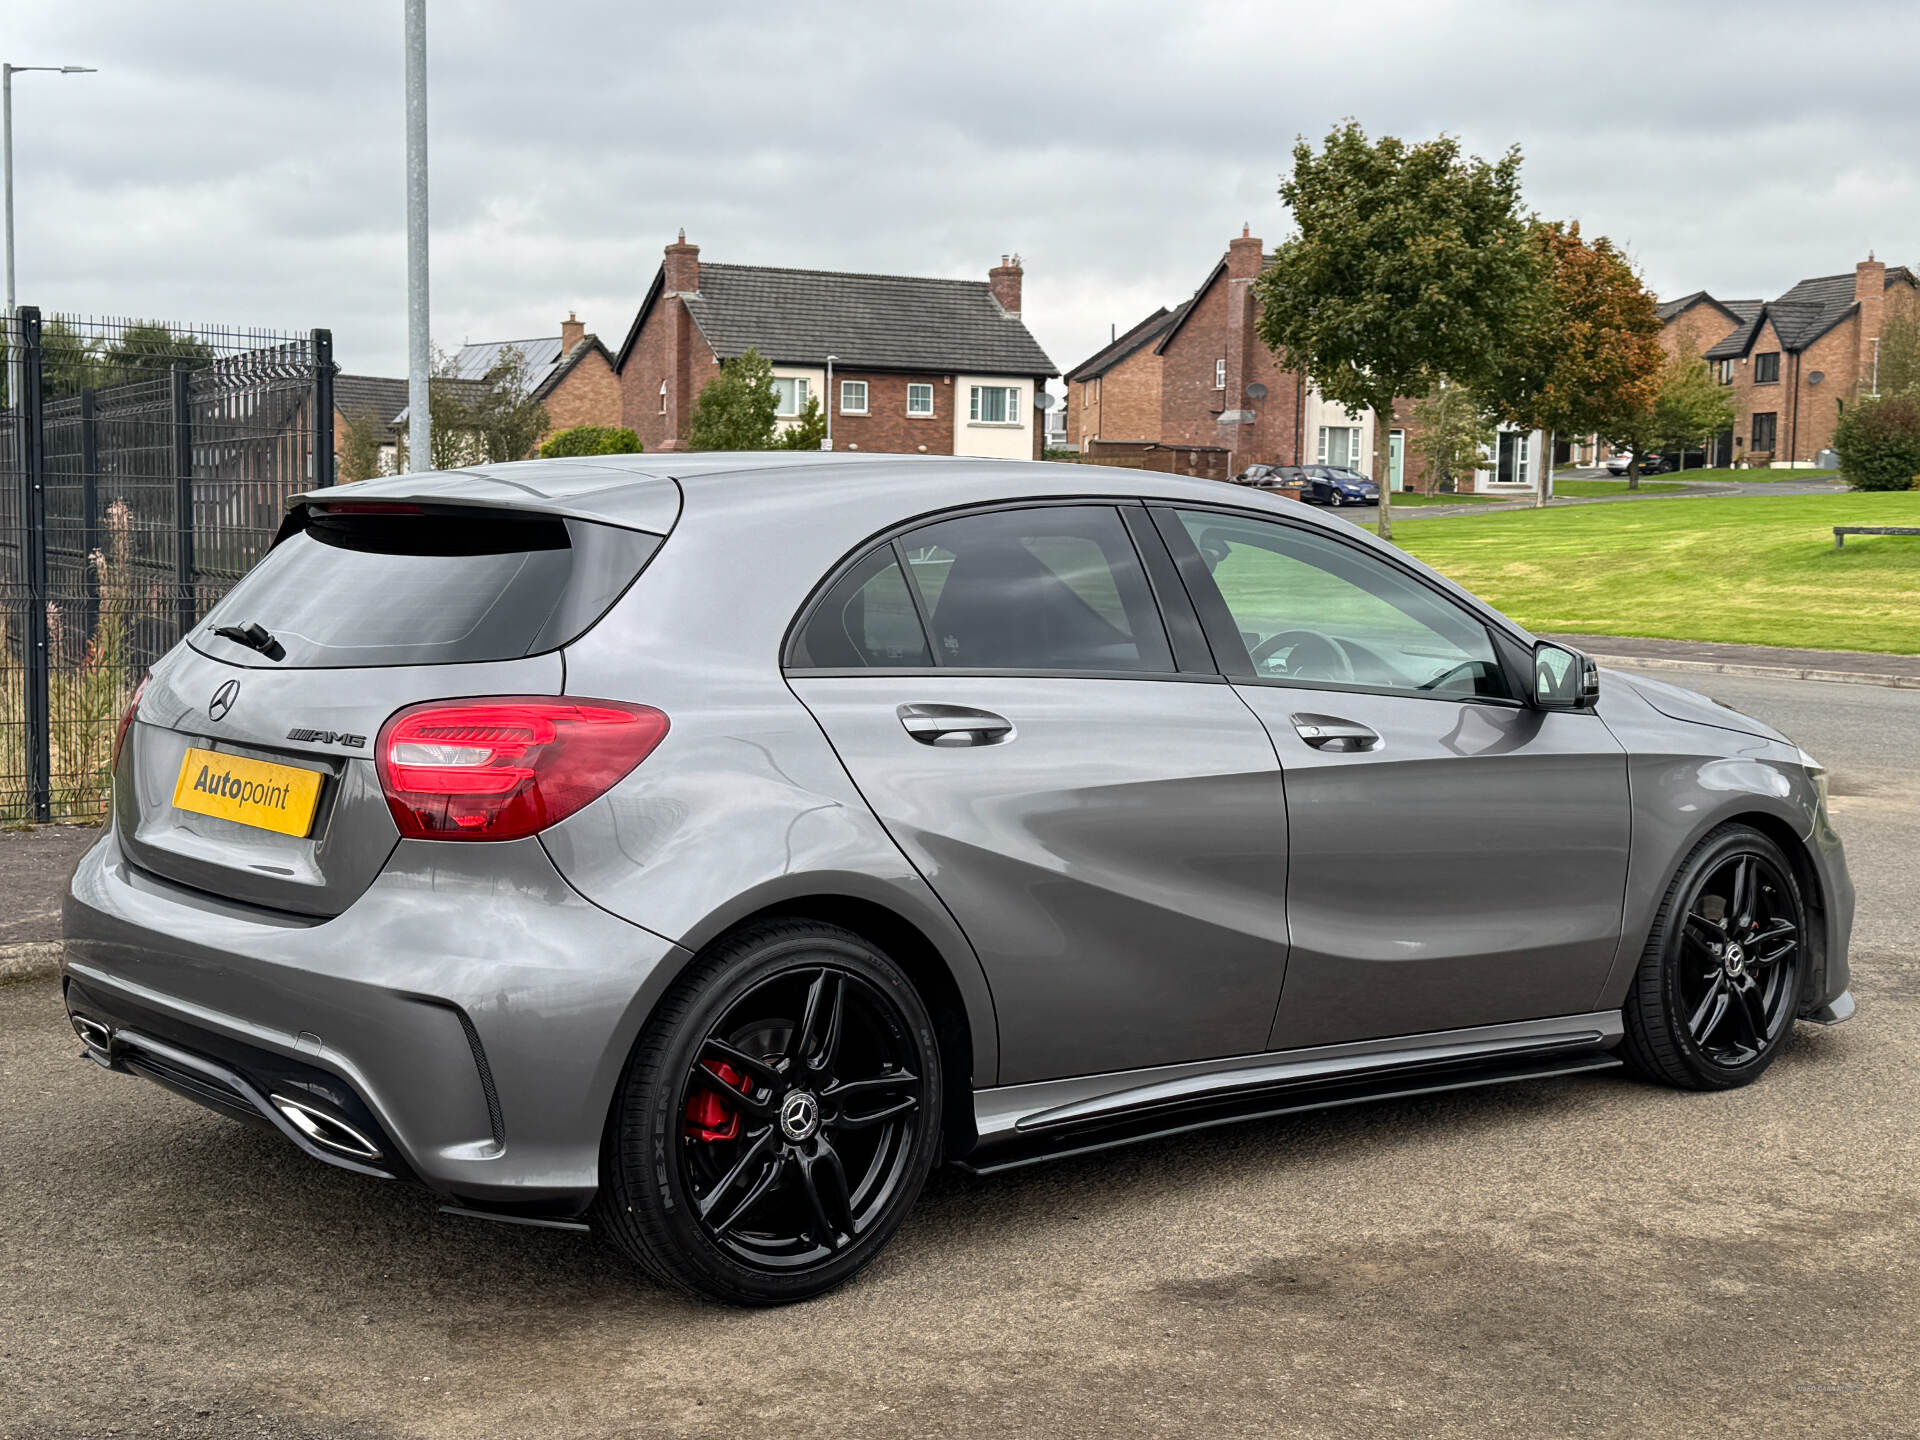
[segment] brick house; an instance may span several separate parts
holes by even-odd
[[[557,335],[521,340],[467,343],[454,357],[451,369],[454,380],[484,381],[509,348],[518,350],[525,360],[531,395],[547,409],[550,425],[542,440],[552,433],[584,424],[609,426],[620,425],[620,390],[611,355],[596,335],[586,333],[584,326],[571,311]]]
[[[399,378],[338,374],[333,379],[335,464],[347,448],[349,428],[357,423],[372,427],[377,445],[380,473],[392,473],[397,469],[398,435],[395,419],[407,406],[408,380]]]
[[[1226,473],[1237,473],[1252,463],[1341,465],[1372,475],[1375,421],[1370,409],[1354,413],[1323,397],[1260,340],[1253,283],[1272,261],[1261,240],[1245,226],[1190,298],[1174,310],[1159,309],[1067,374],[1069,438],[1088,454],[1107,446],[1219,447],[1227,452]],[[1487,466],[1462,488],[1531,491],[1541,475],[1541,435],[1503,431]],[[1387,470],[1393,489],[1420,488],[1424,479],[1406,446],[1412,406],[1396,403]]]
[[[666,252],[614,362],[620,388],[623,423],[635,428],[649,451],[687,449],[695,401],[723,363],[754,349],[772,363],[783,429],[816,398],[828,412],[834,449],[1038,459],[1044,443],[1045,382],[1059,373],[1021,319],[1023,266],[1007,256],[981,281],[830,272],[704,262],[682,235]]]
[[[1737,414],[1736,423],[1710,446],[1709,463],[1807,463],[1831,443],[1834,429],[1847,404],[1874,390],[1877,344],[1888,312],[1920,307],[1920,282],[1908,267],[1889,267],[1871,256],[1852,272],[1803,280],[1773,301],[1723,301],[1701,291],[1661,306],[1662,340],[1670,354],[1689,349],[1704,356],[1720,383],[1731,387]]]

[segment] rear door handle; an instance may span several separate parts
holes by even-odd
[[[901,705],[897,712],[902,725],[910,736],[921,743],[944,748],[956,748],[1003,743],[1014,737],[1014,727],[1012,722],[992,712],[968,707],[937,704]]]
[[[1291,720],[1297,733],[1304,743],[1318,750],[1349,752],[1377,750],[1382,744],[1379,734],[1363,724],[1339,717],[1301,712],[1292,716]]]

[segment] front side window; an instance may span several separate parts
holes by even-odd
[[[1720,385],[1732,385],[1734,378],[1734,362],[1730,359],[1723,359],[1714,362],[1715,377]]]
[[[1227,381],[1227,362],[1224,357],[1216,360],[1215,368],[1214,387],[1218,389],[1225,389]]]
[[[1452,698],[1513,698],[1486,627],[1472,615],[1382,560],[1340,542],[1277,523],[1202,511],[1182,511],[1179,518],[1209,571],[1245,654],[1226,668],[1259,680],[1341,689],[1363,689]]]
[[[843,380],[841,384],[840,407],[842,414],[866,414],[868,410],[868,381]]]
[[[771,381],[776,397],[776,415],[781,418],[795,418],[805,409],[809,396],[809,381],[803,377],[776,377]]]
[[[667,409],[667,382],[663,379],[660,385],[658,403],[659,413],[665,414]]]
[[[897,541],[928,619],[936,663],[953,667],[1088,672],[1171,672],[1174,668],[1165,632],[1132,542],[1116,510],[1103,506],[1062,506],[968,516],[923,527]]]
[[[934,415],[934,387],[927,383],[910,383],[907,387],[907,415],[926,417]]]
[[[988,424],[1019,424],[1019,387],[987,386],[971,386],[970,421]]]
[[[1754,359],[1754,383],[1777,383],[1779,379],[1779,368],[1780,356],[1777,351],[1763,354],[1755,354]]]
[[[1754,413],[1751,420],[1752,431],[1750,448],[1756,451],[1771,452],[1775,449],[1777,436],[1777,412]]]

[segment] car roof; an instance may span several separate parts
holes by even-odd
[[[866,535],[935,511],[1009,501],[1110,498],[1248,504],[1312,524],[1337,524],[1296,503],[1218,481],[1103,465],[935,456],[809,452],[664,452],[517,462],[373,479],[296,496],[296,503],[386,500],[542,511],[666,534],[685,512],[746,511],[769,523],[834,521]]]

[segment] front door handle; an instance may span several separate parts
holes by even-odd
[[[920,743],[945,748],[956,748],[1004,743],[1014,737],[1013,722],[991,712],[969,707],[935,704],[900,705],[897,714],[907,733]]]
[[[1380,748],[1382,741],[1377,732],[1362,724],[1339,717],[1301,712],[1292,716],[1291,721],[1303,742],[1315,749],[1340,752],[1371,751]]]

